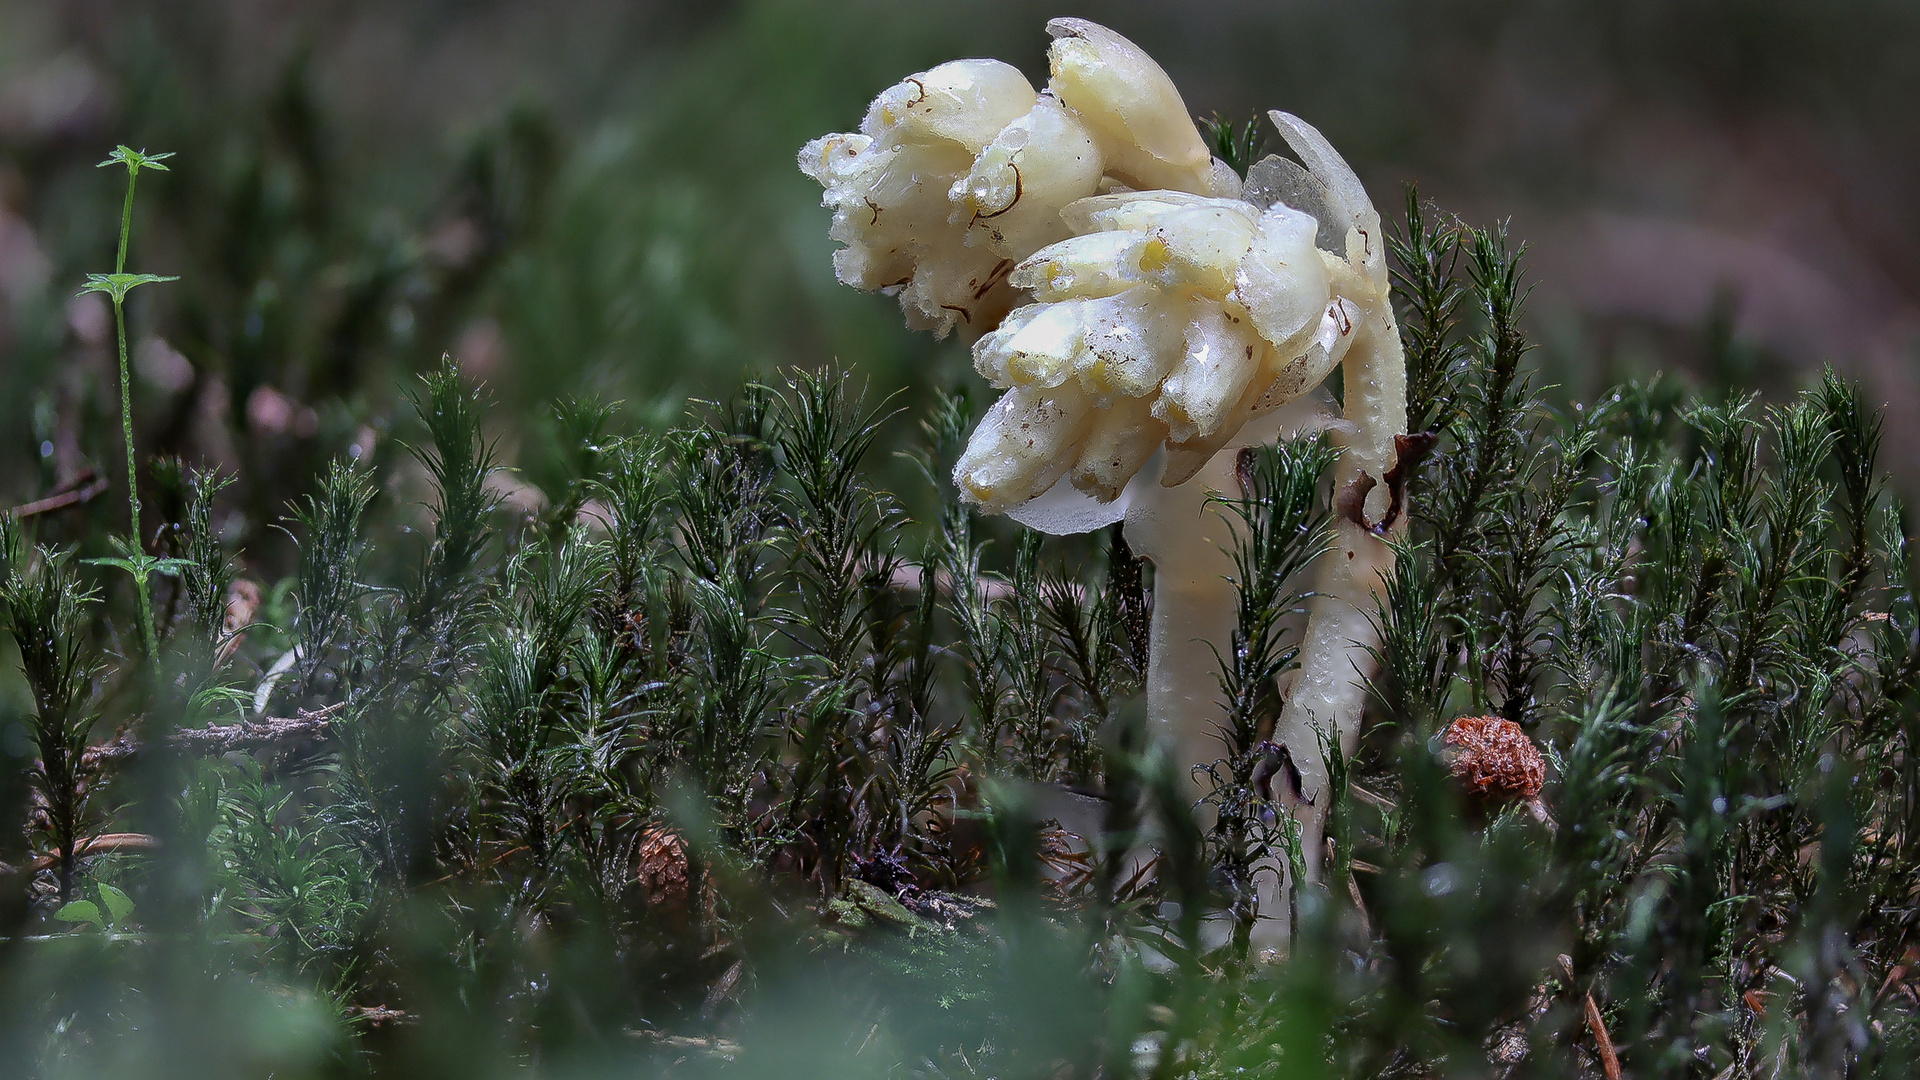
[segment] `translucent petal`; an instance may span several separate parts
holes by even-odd
[[[1161,485],[1171,487],[1186,483],[1199,473],[1221,453],[1232,448],[1269,444],[1281,433],[1303,433],[1318,430],[1350,433],[1352,425],[1334,415],[1330,398],[1324,395],[1309,394],[1251,419],[1244,419],[1237,408],[1233,419],[1212,437],[1192,444],[1169,444],[1160,480]]]
[[[1357,175],[1319,131],[1298,117],[1280,110],[1269,111],[1269,118],[1288,145],[1300,158],[1307,171],[1325,187],[1329,209],[1341,217],[1340,224],[1347,228],[1359,223],[1363,215],[1373,213],[1372,203]]]
[[[1341,224],[1345,242],[1337,251],[1365,271],[1382,293],[1386,290],[1385,245],[1378,214],[1357,175],[1319,131],[1296,116],[1275,109],[1268,114],[1270,119],[1310,173],[1327,187],[1329,207]]]
[[[1111,296],[1140,283],[1139,250],[1145,242],[1142,236],[1125,232],[1094,232],[1068,239],[1041,249],[1015,269],[1009,279],[1012,285],[1032,291],[1036,299],[1045,302],[1064,299]]]
[[[1103,501],[1114,500],[1165,440],[1166,428],[1150,415],[1151,401],[1146,398],[1121,398],[1110,408],[1096,411],[1075,463],[1068,474],[1072,487]]]
[[[1252,415],[1258,415],[1298,398],[1321,383],[1346,354],[1358,327],[1361,313],[1358,307],[1344,298],[1336,298],[1325,309],[1307,348],[1290,359],[1276,364],[1264,389],[1250,409]],[[1283,354],[1277,349],[1273,354],[1276,359]]]
[[[862,154],[874,141],[871,137],[861,134],[840,133],[826,135],[809,141],[799,152],[798,163],[803,174],[823,185],[829,187],[845,183],[850,172],[864,165]]]
[[[876,96],[860,128],[865,134],[899,143],[948,141],[961,145],[970,155],[978,153],[1001,129],[1031,108],[1038,94],[1016,67],[994,59],[954,60],[908,78]]]
[[[1325,184],[1297,163],[1277,155],[1269,155],[1250,167],[1246,178],[1243,198],[1262,212],[1277,202],[1313,216],[1318,224],[1315,244],[1323,250],[1344,254],[1346,232],[1352,223],[1335,210],[1332,195]]]
[[[1113,297],[1082,301],[1084,336],[1074,361],[1080,384],[1100,407],[1110,406],[1118,397],[1141,397],[1154,392],[1180,354],[1186,320],[1184,305],[1150,286],[1142,286]]]
[[[1049,51],[1050,87],[1066,104],[1082,114],[1099,134],[1109,171],[1139,187],[1201,192],[1210,188],[1211,157],[1179,94],[1166,72],[1136,45],[1105,27],[1080,19],[1054,19],[1046,27],[1055,39]]]
[[[1261,366],[1266,346],[1242,315],[1234,315],[1218,302],[1199,301],[1186,333],[1184,356],[1167,377],[1151,413],[1167,425],[1170,442],[1187,443],[1213,435],[1220,430],[1233,406],[1238,404]]]
[[[1102,159],[1084,122],[1050,95],[1041,95],[1029,111],[1004,127],[986,146],[965,176],[951,185],[951,222],[969,230],[970,242],[984,243],[1003,256],[1019,259],[1072,234],[1059,214],[1065,205],[1095,192],[1102,174]]]
[[[1205,194],[1211,197],[1238,200],[1244,198],[1244,182],[1239,174],[1225,161],[1216,157],[1212,161],[1209,173],[1209,184]]]
[[[963,496],[990,513],[1002,512],[1043,492],[1068,471],[1093,410],[1090,400],[1070,382],[1046,392],[1016,387],[1001,396],[976,428],[956,465],[953,477]]]
[[[1244,216],[1252,223],[1258,220],[1259,212],[1244,202],[1166,190],[1134,191],[1129,190],[1091,196],[1070,204],[1062,210],[1063,219],[1077,233],[1111,230],[1148,230],[1168,215],[1185,209],[1211,208]]]
[[[1327,272],[1313,243],[1318,225],[1312,216],[1277,203],[1262,214],[1259,229],[1237,273],[1233,298],[1248,311],[1255,327],[1269,343],[1284,343],[1321,314],[1329,300]]]
[[[1191,477],[1222,447],[1244,444],[1246,435],[1262,417],[1309,397],[1331,371],[1347,354],[1359,330],[1360,310],[1350,301],[1337,297],[1324,312],[1311,333],[1298,336],[1284,349],[1267,346],[1262,349],[1260,367],[1215,433],[1173,445],[1163,483],[1177,484]]]
[[[1076,535],[1102,529],[1126,518],[1135,487],[1153,470],[1149,463],[1117,498],[1105,502],[1075,488],[1068,478],[1063,477],[1041,494],[1006,511],[1008,517],[1019,524],[1049,535]]]
[[[1084,301],[1029,305],[1015,310],[996,330],[978,340],[973,351],[975,369],[997,387],[1024,386],[1043,389],[1057,386],[1072,374],[1075,357],[1083,341],[1085,324],[1089,316]]]
[[[1013,264],[983,248],[967,247],[959,236],[943,232],[930,244],[913,244],[916,262],[911,279],[907,281],[898,296],[911,325],[932,330],[941,338],[957,327],[976,335],[997,325],[1010,307],[1015,294],[1004,284]]]
[[[1244,204],[1183,206],[1158,216],[1140,256],[1141,271],[1166,287],[1192,289],[1217,298],[1225,296],[1235,285],[1237,272],[1256,237],[1255,223],[1244,211]]]

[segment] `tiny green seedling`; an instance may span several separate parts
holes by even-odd
[[[119,556],[90,561],[123,569],[134,579],[138,599],[141,637],[148,662],[157,660],[158,647],[151,597],[151,574],[177,574],[183,560],[154,557],[145,552],[141,534],[136,452],[134,445],[130,391],[130,374],[124,314],[125,297],[136,286],[178,280],[174,277],[125,273],[130,236],[133,202],[139,173],[143,168],[168,171],[162,161],[173,156],[171,152],[151,154],[120,145],[98,167],[122,164],[129,171],[114,272],[110,274],[89,274],[78,295],[105,293],[112,301],[116,327],[121,416],[125,449],[130,517],[129,536],[114,540]]]
[[[134,910],[134,901],[118,888],[103,883],[95,882],[93,899],[74,900],[64,905],[54,913],[54,918],[83,927],[94,927],[105,931],[119,926]]]

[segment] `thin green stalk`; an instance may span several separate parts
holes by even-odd
[[[129,164],[129,182],[123,205],[123,213],[116,260],[115,274],[124,273],[130,235],[131,216],[139,168],[138,164]],[[121,306],[120,300],[115,300],[116,310]],[[122,367],[123,377],[126,367],[123,359]]]
[[[134,443],[130,391],[130,371],[124,319],[124,291],[113,295],[118,352],[120,403],[127,475],[131,532],[135,551],[144,552],[137,478],[137,461]],[[142,564],[133,573],[138,599],[141,632],[144,649],[150,663],[158,662],[157,634],[154,626],[148,568]],[[138,164],[130,164],[115,266],[116,276],[124,273],[130,238],[131,217],[139,168]]]
[[[117,299],[113,302],[118,341],[121,414],[126,456],[131,532],[136,550],[145,551],[140,521],[140,503],[137,486],[137,471],[131,413],[129,367],[124,323],[123,300]],[[140,627],[145,652],[150,662],[157,660],[158,648],[152,608],[148,566],[141,565],[132,571],[138,596]],[[127,233],[123,224],[120,252],[116,265],[124,265]],[[130,180],[127,209],[130,215],[133,184]]]
[[[132,210],[139,172],[143,167],[167,171],[161,160],[173,155],[169,153],[151,155],[121,145],[101,165],[125,164],[129,179],[123,207],[115,269],[111,275],[90,274],[82,292],[104,292],[110,297],[114,311],[118,352],[121,419],[126,458],[131,537],[122,558],[104,561],[124,567],[134,579],[138,601],[141,636],[148,662],[158,662],[158,645],[151,600],[150,574],[162,562],[146,555],[141,527],[130,387],[130,371],[124,315],[124,299],[132,288],[144,284],[175,279],[145,274],[126,274],[125,269],[130,240]]]

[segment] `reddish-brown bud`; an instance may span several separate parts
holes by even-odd
[[[1443,736],[1445,758],[1452,772],[1472,793],[1492,801],[1534,801],[1540,794],[1545,778],[1545,764],[1541,753],[1519,725],[1498,716],[1458,717],[1449,726]]]

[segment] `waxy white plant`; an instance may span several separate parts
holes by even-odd
[[[1051,21],[1050,83],[1037,95],[1015,69],[994,60],[958,60],[909,78],[877,97],[858,133],[823,136],[801,151],[801,169],[825,186],[841,282],[898,295],[910,325],[973,335],[975,369],[1003,394],[974,431],[953,475],[964,498],[1050,534],[1081,532],[1124,520],[1129,540],[1155,567],[1148,711],[1183,763],[1200,765],[1220,758],[1218,656],[1228,649],[1235,616],[1231,528],[1209,496],[1236,492],[1233,449],[1323,430],[1342,448],[1332,479],[1340,507],[1329,549],[1317,560],[1302,647],[1272,739],[1289,750],[1310,796],[1327,784],[1319,734],[1329,732],[1350,753],[1357,737],[1376,635],[1369,617],[1394,559],[1388,541],[1401,509],[1377,481],[1395,469],[1406,422],[1404,357],[1391,307],[1380,218],[1354,173],[1315,128],[1281,111],[1269,116],[1301,163],[1268,156],[1241,178],[1209,153],[1169,77],[1132,42],[1084,20]],[[1278,870],[1261,874],[1257,945],[1285,937]],[[1327,798],[1300,819],[1308,867],[1316,868]],[[1335,416],[1320,385],[1336,365],[1344,365],[1344,416]]]
[[[876,97],[858,131],[815,138],[800,152],[800,169],[826,188],[824,203],[835,211],[830,237],[848,246],[834,255],[838,279],[859,289],[897,293],[909,324],[943,337],[958,325],[977,335],[999,323],[1017,296],[1006,276],[1023,258],[1074,234],[1060,214],[1064,206],[1115,184],[1208,194],[1222,172],[1238,187],[1230,169],[1217,170],[1165,72],[1135,46],[1104,28],[1077,18],[1049,22],[1051,80],[1039,93],[1015,67],[996,60],[956,60],[907,78]]]

